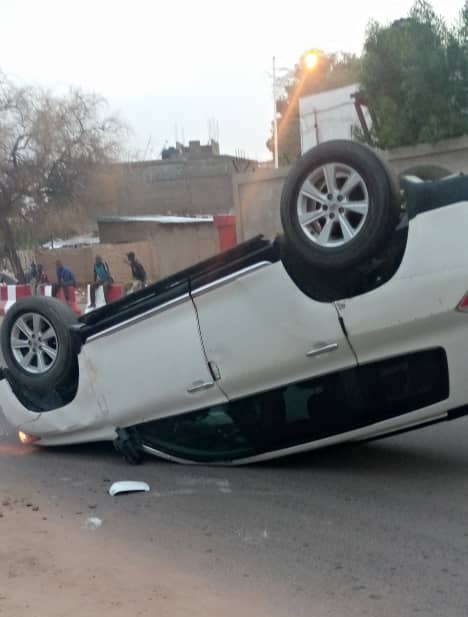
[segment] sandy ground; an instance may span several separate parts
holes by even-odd
[[[181,572],[163,557],[157,558],[132,551],[132,547],[107,533],[104,525],[94,529],[89,520],[92,516],[89,512],[79,513],[72,519],[54,511],[35,497],[31,499],[24,491],[14,491],[9,487],[0,489],[0,615],[11,617],[100,617],[108,612],[113,617],[144,616],[173,617],[199,615],[250,615],[261,616],[269,613],[249,597],[236,598],[227,589],[216,589],[195,573]]]

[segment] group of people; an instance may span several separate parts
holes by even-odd
[[[109,289],[114,281],[110,271],[109,265],[104,261],[100,255],[96,255],[93,268],[93,282],[90,287],[90,303],[88,308],[96,308],[96,293],[98,288],[102,287],[106,304],[109,300],[108,295]],[[61,260],[56,260],[56,278],[57,282],[52,285],[52,295],[56,297],[60,289],[62,290],[66,301],[70,304],[70,287],[76,287],[76,278],[73,272],[63,264]],[[129,252],[126,256],[125,263],[130,266],[133,281],[129,289],[130,293],[146,287],[147,277],[146,272],[142,264],[137,260],[134,252]],[[40,285],[44,285],[49,283],[48,277],[41,264],[32,263],[27,277],[28,281],[33,287],[33,292],[36,296]]]
[[[95,259],[93,274],[94,281],[90,288],[90,303],[89,308],[95,308],[96,304],[96,292],[99,287],[102,287],[106,303],[108,303],[108,291],[114,280],[111,274],[108,264],[102,260],[101,256],[97,255]],[[128,292],[134,292],[144,288],[147,282],[147,274],[142,264],[137,260],[134,252],[127,253],[125,263],[130,266],[133,280]]]
[[[39,285],[49,284],[49,280],[47,275],[44,269],[42,264],[37,264],[33,262],[30,267],[26,274],[26,282],[32,286],[34,295],[37,295]]]

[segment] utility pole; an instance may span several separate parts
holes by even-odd
[[[273,94],[274,132],[274,165],[275,169],[278,169],[278,128],[277,119],[276,96],[276,60],[274,55],[273,58]]]

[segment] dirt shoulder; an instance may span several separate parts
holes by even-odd
[[[248,598],[234,597],[228,590],[215,587],[195,573],[182,572],[167,561],[162,555],[157,558],[139,554],[129,545],[105,531],[105,523],[95,529],[89,512],[77,513],[74,520],[47,507],[47,501],[29,497],[26,490],[2,486],[0,490],[0,525],[2,541],[0,545],[0,615],[11,617],[83,617],[100,617],[107,611],[114,617],[142,616],[153,615],[172,617],[196,615],[222,615],[227,617],[241,614],[259,616],[268,614]]]

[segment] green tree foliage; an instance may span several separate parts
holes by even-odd
[[[359,78],[360,70],[360,60],[353,54],[327,54],[318,52],[318,62],[315,68],[311,70],[306,67],[303,56],[293,70],[287,75],[282,93],[277,100],[279,144],[279,165],[289,165],[301,155],[299,113],[299,98],[305,96],[340,87],[356,82]],[[273,152],[275,147],[271,136],[267,143],[267,147]]]
[[[459,136],[468,133],[468,0],[464,5],[457,23],[452,26],[436,15],[431,5],[424,0],[417,0],[407,18],[398,20],[389,26],[383,26],[375,22],[370,24],[367,34],[362,62],[361,89],[361,99],[368,107],[373,123],[371,134],[374,142],[382,148],[391,148],[423,142],[434,142],[447,138]]]

